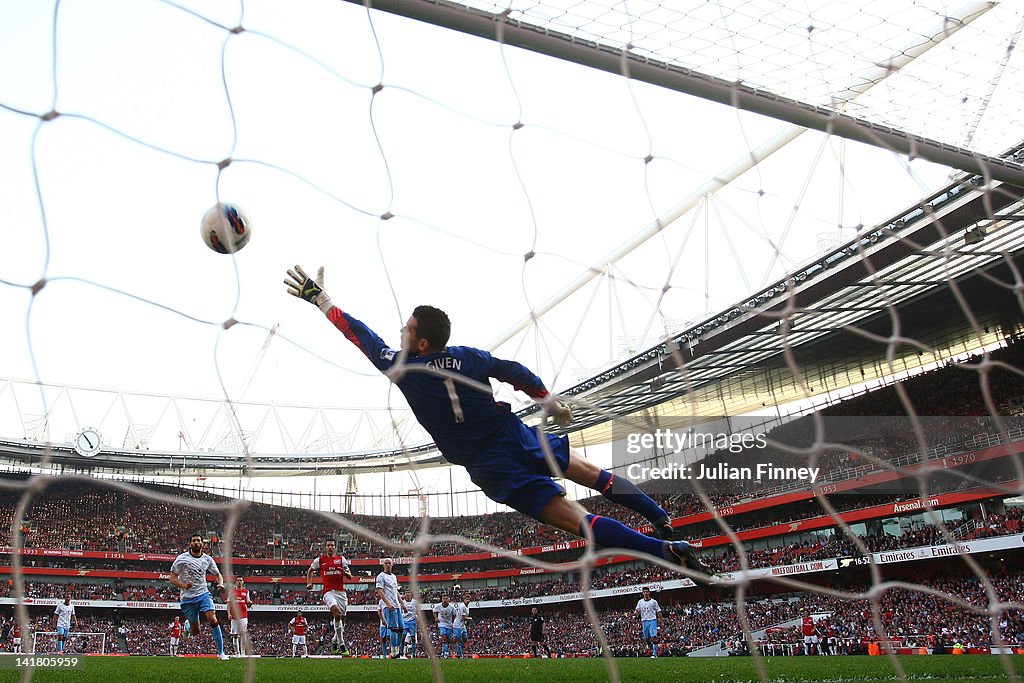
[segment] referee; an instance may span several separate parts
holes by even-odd
[[[541,647],[546,651],[546,657],[551,658],[551,651],[545,641],[544,630],[545,619],[538,611],[537,607],[533,607],[530,616],[530,635],[532,655],[534,658],[538,657],[538,648]]]

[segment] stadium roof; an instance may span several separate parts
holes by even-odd
[[[633,415],[645,409],[660,417],[735,415],[860,384],[994,343],[1022,319],[1013,266],[1024,246],[1024,189],[1004,184],[985,192],[978,177],[935,193],[891,220],[861,234],[752,297],[697,324],[667,341],[565,392],[582,398],[577,415],[581,444],[610,440],[609,415]],[[950,295],[950,281],[955,281],[974,322]],[[794,379],[786,353],[790,352],[805,381],[803,387]],[[918,343],[892,343],[897,319],[901,338]]]
[[[1020,11],[1009,3],[967,2],[951,11],[947,4],[885,0],[836,0],[803,10],[781,0],[732,0],[712,4],[699,0],[669,3],[604,0],[538,0],[505,2],[429,0],[380,0],[373,8],[640,80],[841,137],[863,142],[1024,186],[1024,171],[1019,160],[1001,154],[1014,143],[1024,121],[1016,96],[1024,87],[1024,73],[1011,57],[1019,34]],[[976,104],[973,88],[987,86]],[[872,91],[882,81],[887,87]]]

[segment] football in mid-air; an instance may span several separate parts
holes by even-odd
[[[210,249],[222,254],[230,254],[239,251],[249,242],[251,235],[251,219],[236,205],[228,203],[218,203],[207,211],[203,217],[201,224],[201,235],[204,242]]]

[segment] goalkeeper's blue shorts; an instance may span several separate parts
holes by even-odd
[[[564,495],[564,489],[551,479],[555,475],[549,466],[536,430],[516,419],[509,421],[498,430],[482,448],[478,458],[465,466],[472,480],[490,499],[513,508],[537,520],[543,507],[555,496]],[[541,436],[546,439],[559,470],[564,473],[569,463],[569,445],[567,437],[545,433]]]

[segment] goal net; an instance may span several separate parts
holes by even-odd
[[[858,654],[884,642],[893,677],[909,678],[895,653],[905,650],[1013,652],[1024,644],[1021,546],[1024,278],[1024,64],[1018,46],[1024,11],[1017,3],[862,0],[796,5],[775,0],[624,2],[385,0],[374,3],[82,1],[0,8],[0,142],[0,216],[0,316],[7,331],[0,369],[0,485],[11,579],[1,596],[26,631],[71,582],[112,627],[114,608],[133,613],[139,647],[167,651],[167,618],[147,616],[178,599],[162,575],[196,532],[227,578],[244,575],[257,599],[248,630],[256,654],[289,647],[275,614],[305,608],[311,616],[310,653],[330,655],[332,638],[319,596],[306,592],[304,569],[331,538],[356,563],[350,614],[372,613],[369,586],[382,556],[397,556],[400,574],[425,606],[456,586],[473,596],[477,645],[496,655],[529,653],[528,607],[541,606],[564,653],[606,656],[610,679],[619,679],[613,655],[646,655],[651,647],[632,611],[643,584],[665,597],[661,653],[722,652],[752,655],[750,677],[768,681],[765,654]],[[473,391],[493,395],[532,428],[566,437],[578,454],[649,494],[722,577],[709,589],[671,562],[594,546],[496,503],[437,449],[396,385],[419,371],[438,375],[456,424]],[[453,323],[452,341],[523,365],[551,391],[531,398],[507,382],[466,382],[453,361],[425,368],[397,351],[411,311],[424,302],[444,308]],[[573,483],[542,438],[546,468],[589,511],[652,534],[637,493],[617,494],[610,478]],[[375,330],[391,346],[368,358],[351,320],[334,329],[280,282],[296,263],[313,277],[321,264],[332,303]],[[252,240],[231,256],[206,249],[197,233],[202,215],[217,202],[235,202],[252,218]],[[360,653],[379,651],[373,618],[346,627]],[[107,647],[103,632],[69,635],[67,649]],[[561,428],[551,418],[554,398],[573,407],[573,422]],[[54,633],[36,632],[36,653],[55,651]],[[187,654],[213,647],[204,634]],[[1005,656],[997,675],[1017,675]]]
[[[68,654],[107,654],[107,634],[100,632],[70,632],[65,636],[63,653]],[[33,633],[33,638],[29,646],[29,653],[37,655],[58,653],[59,642],[58,633],[49,631],[38,631]]]

